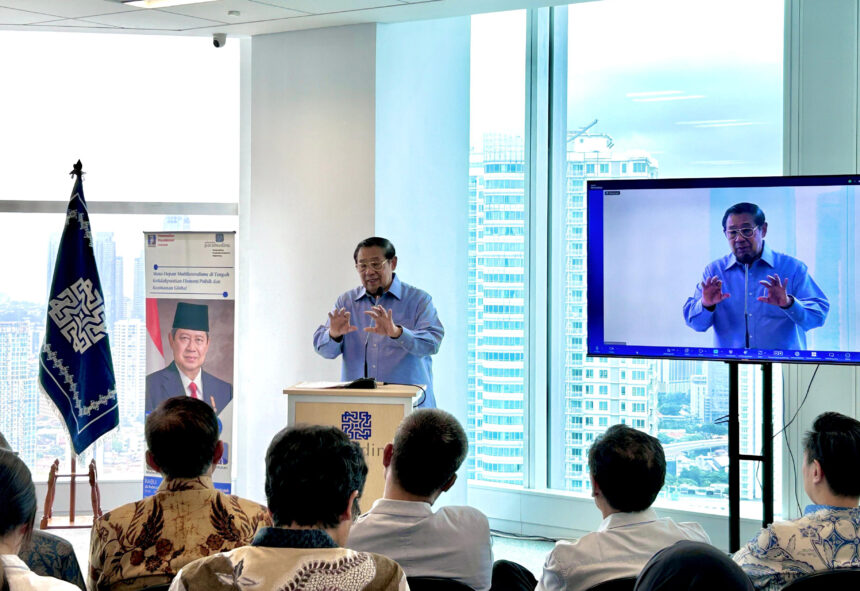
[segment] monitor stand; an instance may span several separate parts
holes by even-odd
[[[729,550],[733,553],[740,549],[740,461],[759,461],[762,466],[762,526],[766,527],[773,522],[773,502],[774,496],[773,469],[773,409],[772,364],[768,362],[759,364],[762,372],[762,448],[761,455],[741,454],[740,447],[739,404],[739,361],[729,361],[729,413],[726,418],[728,423],[729,462]]]

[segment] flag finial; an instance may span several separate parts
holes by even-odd
[[[75,164],[73,167],[73,171],[69,172],[70,176],[77,176],[80,178],[82,174],[82,164],[80,160],[80,158]]]

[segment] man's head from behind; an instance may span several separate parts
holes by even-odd
[[[174,361],[179,370],[192,380],[196,378],[202,366],[205,362],[209,344],[209,331],[208,306],[183,302],[178,302],[171,331],[169,334],[168,341],[173,353]]]
[[[614,425],[596,439],[589,451],[589,463],[596,501],[605,516],[613,512],[634,512],[643,511],[651,506],[664,484],[666,469],[665,456],[660,442],[652,436],[624,425]],[[609,508],[602,507],[598,496],[602,496]]]
[[[413,412],[405,417],[396,431],[393,444],[386,446],[383,459],[384,465],[391,471],[391,475],[404,493],[418,497],[428,497],[431,504],[441,492],[449,489],[456,479],[456,472],[466,457],[468,449],[468,441],[465,431],[453,415],[438,409],[421,409]]]
[[[827,412],[818,416],[814,422],[811,430],[806,433],[804,440],[805,459],[803,469],[804,484],[807,494],[814,503],[823,504],[831,504],[844,503],[856,507],[860,493],[860,472],[857,468],[860,463],[860,422],[853,418],[834,412]]]
[[[193,478],[206,474],[214,463],[218,461],[224,449],[219,439],[219,426],[214,410],[205,402],[189,397],[181,396],[167,399],[147,416],[145,426],[145,434],[148,450],[146,455],[148,464],[167,478]]]
[[[357,499],[363,490],[368,470],[361,448],[336,427],[306,425],[283,428],[273,439],[266,453],[266,471],[265,490],[268,506],[276,526],[287,527],[292,525],[332,529],[358,515]]]

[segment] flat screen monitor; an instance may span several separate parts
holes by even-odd
[[[819,176],[674,179],[599,180],[588,181],[587,304],[587,350],[589,355],[634,357],[853,364],[860,361],[860,319],[858,315],[860,248],[857,231],[860,226],[860,176]]]

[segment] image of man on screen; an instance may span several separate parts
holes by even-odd
[[[208,305],[178,302],[171,331],[168,336],[168,342],[173,353],[173,361],[166,367],[147,376],[145,406],[147,414],[155,409],[163,400],[178,396],[189,396],[202,400],[208,404],[218,413],[232,400],[232,385],[212,375],[202,369],[210,345]]]
[[[729,208],[723,216],[722,227],[732,252],[707,266],[693,296],[688,298],[684,306],[686,325],[701,333],[713,327],[714,346],[721,348],[792,350],[807,349],[806,332],[824,324],[829,308],[827,297],[813,279],[804,263],[788,255],[774,251],[764,242],[768,228],[764,213],[756,204],[738,203]]]

